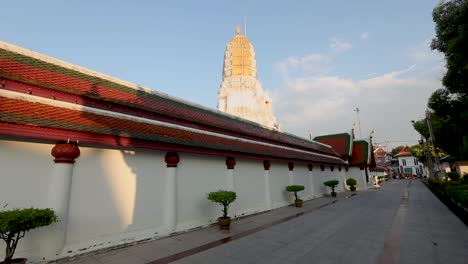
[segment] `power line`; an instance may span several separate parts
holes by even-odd
[[[387,141],[375,142],[375,144],[390,143],[403,143],[407,142],[405,143],[412,142],[418,142],[418,140],[385,140]]]

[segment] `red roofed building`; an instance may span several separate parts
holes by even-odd
[[[353,140],[351,134],[347,133],[339,133],[341,134],[336,134],[319,136],[314,138],[314,141],[317,141],[321,143],[326,144],[332,147],[333,148],[335,152],[337,152],[344,161],[348,161],[351,158],[353,149]]]
[[[423,174],[423,164],[419,162],[417,158],[412,155],[410,151],[410,147],[406,145],[400,151],[397,155],[394,156],[398,158],[399,167],[399,171],[400,177],[405,177],[420,176]]]
[[[344,160],[349,164],[349,173],[345,174],[347,178],[352,177],[358,181],[358,188],[362,189],[366,189],[369,182],[369,169],[376,167],[375,159],[373,153],[372,147],[370,143],[371,139],[367,140],[354,140],[353,131],[350,133],[345,133],[326,135],[315,137],[314,140],[331,146],[340,156]],[[345,182],[346,177],[339,182]]]

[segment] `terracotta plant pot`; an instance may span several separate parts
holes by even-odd
[[[331,192],[331,197],[336,197],[337,195],[337,193],[335,192]]]
[[[27,258],[15,258],[13,259],[12,259],[11,263],[14,264],[26,264],[27,260]],[[0,264],[4,264],[3,260],[2,262],[1,260]]]
[[[295,200],[295,207],[302,207],[303,205],[303,200]]]
[[[350,189],[350,191],[354,192],[355,190],[356,192],[356,187],[355,186],[351,186]]]
[[[231,218],[229,217],[220,217],[218,218],[218,222],[220,229],[221,230],[230,230]]]

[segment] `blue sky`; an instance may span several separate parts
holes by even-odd
[[[0,39],[7,42],[79,65],[212,108],[216,108],[216,98],[221,80],[223,57],[226,45],[234,34],[236,25],[242,24],[245,15],[247,19],[247,35],[255,48],[260,81],[273,97],[273,110],[284,130],[305,137],[309,129],[313,136],[350,130],[357,117],[353,109],[360,107],[362,137],[374,129],[377,142],[391,141],[386,145],[415,144],[418,136],[411,126],[410,120],[422,117],[428,96],[440,86],[440,79],[444,71],[442,57],[428,48],[429,42],[434,35],[434,25],[432,21],[432,11],[438,0],[386,1],[164,1],[19,1],[2,2],[2,21],[0,25]]]

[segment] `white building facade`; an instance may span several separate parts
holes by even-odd
[[[405,146],[396,156],[398,159],[399,167],[399,171],[398,171],[401,176],[422,176],[424,173],[423,164],[419,162],[417,158],[412,155],[409,150],[409,146]]]

